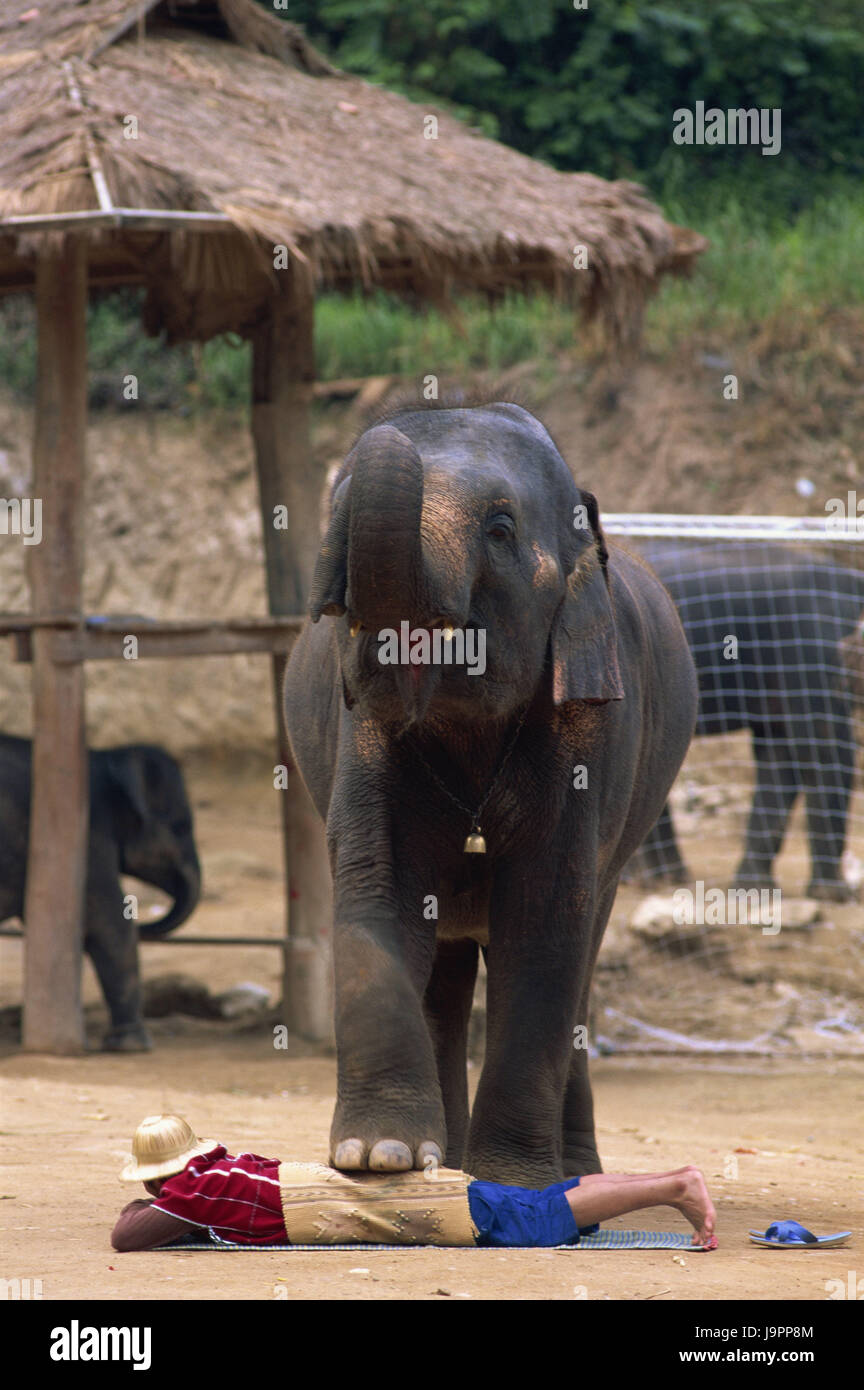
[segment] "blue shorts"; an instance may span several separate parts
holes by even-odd
[[[577,1244],[581,1234],[592,1234],[600,1228],[596,1225],[579,1229],[564,1193],[580,1183],[577,1176],[539,1191],[481,1181],[472,1181],[467,1190],[471,1218],[478,1232],[475,1243],[479,1246],[522,1247],[546,1247],[564,1244]]]

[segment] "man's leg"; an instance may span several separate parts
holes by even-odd
[[[578,1185],[563,1193],[579,1228],[617,1216],[659,1205],[671,1206],[687,1218],[694,1227],[700,1244],[707,1244],[713,1239],[716,1216],[702,1173],[694,1166],[659,1174],[641,1175],[593,1174],[582,1177]]]

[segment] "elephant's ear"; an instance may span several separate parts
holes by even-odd
[[[553,697],[556,705],[575,700],[597,703],[623,699],[624,694],[617,657],[617,632],[609,589],[607,569],[608,553],[599,518],[597,502],[592,494],[582,491],[582,496],[595,543],[581,558],[567,578],[567,591],[556,614],[552,629]]]

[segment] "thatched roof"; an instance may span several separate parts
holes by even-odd
[[[453,289],[546,286],[597,314],[617,344],[635,341],[645,300],[665,273],[685,271],[706,244],[695,234],[668,224],[635,184],[555,171],[471,131],[449,116],[333,70],[298,30],[247,0],[4,0],[0,22],[0,290],[32,284],[34,257],[56,214],[84,214],[74,224],[90,238],[91,283],[143,283],[149,286],[148,327],[165,326],[173,337],[204,337],[226,328],[247,329],[287,272],[273,269],[273,245],[287,246],[291,273],[314,278],[316,286],[382,286],[440,301]],[[573,247],[586,245],[588,269],[573,269]],[[438,139],[424,139],[424,118],[438,119]],[[170,218],[180,212],[198,213],[197,219]]]

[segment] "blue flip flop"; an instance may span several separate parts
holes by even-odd
[[[766,1248],[809,1249],[831,1247],[843,1244],[851,1235],[851,1230],[826,1236],[818,1237],[794,1220],[774,1221],[764,1233],[750,1229],[749,1234],[752,1243]]]

